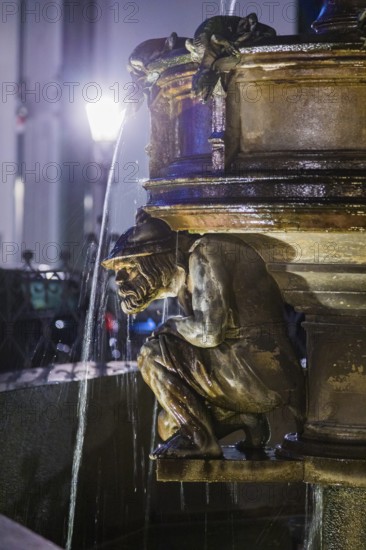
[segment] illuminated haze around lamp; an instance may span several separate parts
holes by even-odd
[[[95,103],[88,103],[86,106],[86,110],[89,124],[93,140],[96,142],[114,142],[117,138],[120,126],[124,116],[124,111],[121,109],[119,104],[114,102],[111,98],[104,98]]]

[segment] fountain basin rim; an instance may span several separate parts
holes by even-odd
[[[113,361],[108,363],[82,362],[52,365],[46,367],[42,367],[5,372],[0,374],[0,393],[3,392],[48,385],[54,385],[87,380],[109,376],[115,376],[138,372],[137,363],[133,361],[128,362],[122,361]]]
[[[362,49],[363,45],[363,41],[352,42],[332,41],[324,40],[324,42],[320,41],[318,36],[316,41],[303,41],[299,40],[289,41],[282,41],[281,43],[268,45],[258,45],[240,49],[241,59],[234,57],[224,57],[217,60],[215,64],[216,68],[223,72],[229,71],[239,67],[244,69],[246,66],[245,62],[248,61],[248,67],[253,67],[253,63],[260,65],[262,60],[276,66],[280,58],[280,67],[287,66],[286,60],[288,55],[292,62],[296,62],[297,59],[306,61],[310,63],[317,59],[332,58],[336,55],[338,64],[340,55],[347,57],[345,58],[358,56],[366,60],[366,51]],[[298,57],[293,57],[296,53]]]
[[[258,202],[216,204],[208,200],[197,204],[190,204],[178,203],[165,205],[161,204],[149,204],[143,209],[149,214],[165,221],[175,231],[185,230],[200,234],[221,232],[228,233],[298,233],[311,233],[324,232],[328,234],[347,233],[363,234],[366,230],[366,205],[361,206],[350,203],[309,204],[304,201],[285,203]]]
[[[324,50],[330,52],[333,50],[342,50],[365,56],[365,51],[361,50],[363,43],[362,39],[343,41],[341,36],[338,41],[334,35],[327,35],[305,34],[303,35],[280,35],[264,43],[240,48],[240,52],[241,56],[257,54],[292,53],[307,54],[317,52],[324,54]],[[198,62],[192,61],[191,54],[183,48],[180,48],[161,56],[147,65],[148,71],[161,73],[166,70],[180,65],[191,64],[198,67]],[[215,66],[221,70],[225,70],[224,65],[229,64],[233,69],[238,63],[238,58],[231,56],[225,56],[216,61]]]
[[[246,184],[248,183],[259,184],[263,182],[301,184],[301,183],[308,184],[312,182],[321,183],[330,183],[334,182],[335,175],[329,170],[319,174],[319,170],[315,168],[314,170],[309,169],[300,174],[295,171],[272,172],[259,171],[247,171],[246,175],[241,174],[237,175],[233,174],[223,175],[219,174],[215,175],[200,175],[156,178],[144,180],[143,186],[145,189],[150,190],[158,186],[163,187],[203,185],[207,185],[218,186],[224,184]],[[350,175],[349,171],[336,171],[337,182],[343,184],[351,182],[353,186],[358,185],[362,185],[366,183],[365,171],[361,169]],[[363,198],[366,199],[366,188],[363,194]]]

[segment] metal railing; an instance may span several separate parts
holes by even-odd
[[[33,253],[27,250],[23,254],[24,266],[20,269],[0,269],[0,370],[5,371],[42,366],[54,363],[77,361],[80,357],[86,306],[80,299],[80,286],[81,276],[80,272],[72,271],[69,262],[69,256],[65,251],[60,258],[61,265],[56,269],[42,270],[32,265]]]

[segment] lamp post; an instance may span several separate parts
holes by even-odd
[[[85,233],[95,233],[96,226],[100,223],[109,171],[112,160],[114,146],[125,112],[118,103],[114,102],[112,98],[105,97],[94,103],[88,103],[86,106],[86,111],[92,138],[94,143],[93,152],[93,160],[84,170],[84,175],[88,183],[84,198],[84,202],[85,224],[84,225]]]

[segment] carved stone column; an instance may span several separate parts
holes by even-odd
[[[285,299],[298,309],[306,312],[305,328],[307,332],[308,368],[308,400],[307,417],[303,435],[288,435],[281,449],[291,456],[304,456],[308,455],[332,458],[348,458],[363,459],[366,455],[366,417],[364,410],[366,391],[366,265],[348,264],[343,263],[268,265],[283,292]]]
[[[152,122],[150,141],[148,149],[150,158],[150,178],[159,178],[164,177],[173,178],[212,171],[211,152],[209,140],[212,130],[212,104],[202,104],[191,95],[191,87],[192,77],[197,68],[197,64],[192,62],[188,53],[184,50],[179,50],[178,54],[174,52],[168,57],[155,63],[151,63],[149,67],[157,82],[151,89],[150,98],[151,124]]]

